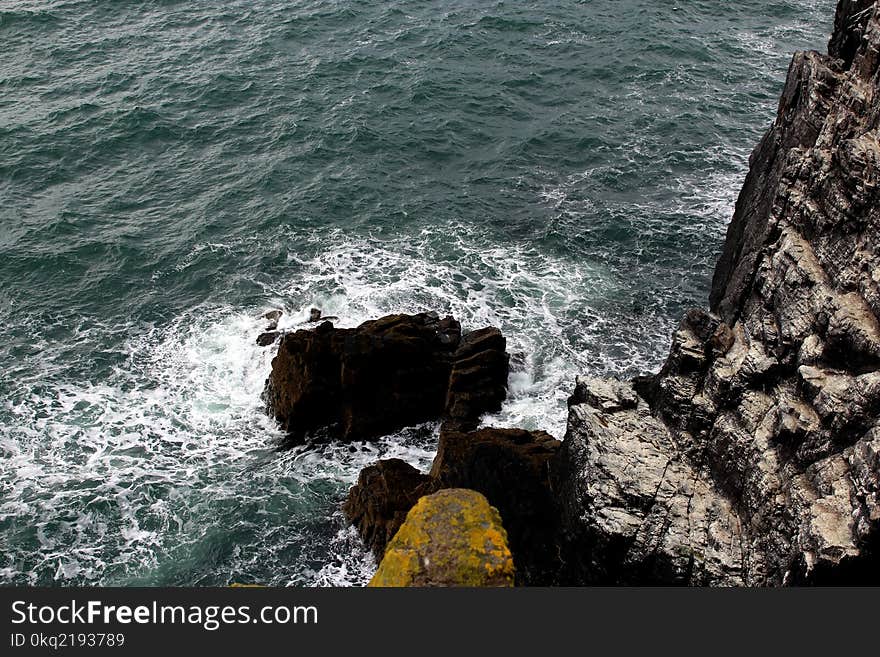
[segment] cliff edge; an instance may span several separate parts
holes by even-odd
[[[880,2],[861,0],[840,1],[828,53],[805,52],[794,55],[774,123],[751,155],[750,168],[714,274],[709,311],[690,310],[675,333],[670,353],[659,374],[629,382],[581,380],[569,402],[568,428],[556,468],[554,490],[561,507],[566,580],[581,583],[628,584],[754,585],[880,583],[880,255],[878,249],[880,222]]]

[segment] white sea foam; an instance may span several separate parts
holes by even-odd
[[[596,264],[547,255],[535,248],[522,244],[492,245],[490,236],[481,235],[463,224],[446,233],[426,228],[416,240],[355,240],[339,232],[321,240],[326,246],[315,258],[299,261],[304,277],[277,293],[280,298],[310,298],[328,314],[339,316],[341,326],[354,326],[365,320],[396,312],[435,311],[452,314],[462,322],[465,331],[491,325],[500,327],[508,339],[508,351],[515,356],[509,400],[491,421],[500,425],[542,427],[559,436],[564,432],[565,415],[563,402],[573,384],[574,375],[588,367],[584,354],[572,345],[565,332],[573,330],[588,334],[593,320],[588,317],[572,317],[572,308],[596,295],[606,297],[615,293],[613,277]]]
[[[513,187],[535,189],[535,204],[547,208],[553,224],[586,235],[601,228],[595,215],[634,238],[622,258],[600,240],[574,255],[480,228],[478,222],[445,222],[414,237],[379,234],[366,240],[341,231],[314,230],[310,247],[289,253],[290,278],[249,281],[268,291],[258,306],[204,305],[156,326],[110,325],[92,317],[60,318],[57,327],[27,317],[27,302],[0,289],[0,320],[39,326],[23,355],[4,373],[0,423],[0,581],[7,583],[199,584],[253,581],[271,584],[362,585],[376,566],[338,510],[339,502],[362,468],[380,458],[398,457],[426,470],[434,454],[437,426],[417,427],[372,443],[313,445],[279,453],[271,450],[280,433],[261,408],[260,395],[273,352],[254,343],[267,322],[258,316],[273,307],[285,308],[280,329],[301,327],[315,305],[347,327],[387,313],[433,310],[455,314],[467,330],[495,324],[506,333],[513,358],[508,399],[500,413],[484,418],[485,424],[545,429],[561,438],[565,422],[565,402],[577,373],[627,375],[654,368],[664,353],[675,316],[670,299],[704,300],[704,282],[695,285],[693,271],[706,275],[710,253],[680,253],[680,269],[656,267],[669,213],[681,214],[672,243],[720,242],[748,156],[722,140],[703,154],[708,165],[689,177],[670,172],[664,184],[675,193],[662,201],[636,196],[607,208],[589,193],[591,181],[604,177],[610,187],[641,169],[659,145],[646,129],[619,136],[609,168],[591,167],[573,176],[568,165],[517,172]],[[734,36],[743,57],[775,81],[786,58],[777,41],[802,42],[828,14],[828,0],[797,3],[804,18]],[[686,108],[700,105],[691,68],[675,67],[660,75],[636,76],[621,91],[625,104],[594,108],[598,116],[622,105],[640,108],[671,93]],[[202,260],[239,258],[243,249],[233,236],[201,241],[152,279],[154,283],[197,271]],[[573,26],[548,22],[537,37],[539,47],[581,49],[594,39]],[[630,278],[664,274],[638,312],[625,312],[636,286]],[[127,357],[95,376],[81,361],[105,357],[119,348]],[[322,58],[302,52],[294,62],[306,80],[322,65]],[[336,112],[358,106],[361,97],[349,94],[326,105]],[[762,83],[763,107],[771,112],[775,99]],[[305,114],[278,131],[288,138]],[[259,239],[240,238],[255,250],[265,246]],[[419,62],[401,50],[403,65]]]
[[[415,239],[356,239],[343,233],[314,235],[314,256],[290,255],[298,276],[272,290],[265,306],[243,309],[208,307],[191,309],[166,326],[142,329],[127,326],[126,361],[101,382],[75,381],[63,376],[46,343],[42,374],[49,387],[5,408],[15,420],[0,431],[5,486],[0,521],[19,518],[33,525],[39,545],[38,555],[15,555],[29,564],[26,580],[34,584],[45,580],[112,583],[136,582],[147,572],[161,572],[160,582],[205,583],[245,577],[268,564],[278,564],[271,583],[353,584],[365,582],[374,564],[336,512],[341,496],[363,467],[380,458],[399,457],[425,470],[435,450],[436,426],[427,425],[372,443],[302,447],[278,454],[270,449],[281,434],[262,410],[260,395],[274,351],[254,344],[266,323],[259,315],[273,307],[284,307],[280,330],[303,327],[313,305],[338,318],[337,325],[351,326],[388,313],[434,310],[455,315],[467,330],[495,324],[507,334],[512,360],[508,399],[500,413],[484,418],[487,425],[544,429],[559,437],[565,432],[565,402],[577,373],[611,374],[650,368],[657,356],[651,345],[632,339],[639,330],[661,345],[669,327],[649,313],[641,326],[621,326],[600,311],[603,302],[625,292],[627,284],[598,262],[547,254],[522,242],[500,245],[496,237],[462,224],[450,231],[426,229]],[[113,328],[98,326],[79,330],[73,342],[97,346]],[[565,212],[572,189],[565,186],[545,192],[546,202]],[[205,550],[214,563],[174,566],[179,554],[191,559]],[[298,519],[292,527],[277,526],[286,512]],[[21,582],[23,573],[5,565],[6,577]],[[252,509],[243,515],[234,509],[244,504]],[[227,522],[241,526],[222,528],[215,523]],[[305,513],[326,514],[309,521]],[[233,536],[215,537],[227,529]]]
[[[572,324],[571,308],[595,296],[614,295],[616,283],[600,266],[549,256],[524,245],[499,246],[464,226],[452,239],[427,229],[417,240],[356,240],[339,233],[314,239],[330,246],[299,262],[301,275],[276,289],[265,306],[241,310],[227,307],[195,307],[166,326],[150,328],[94,326],[80,330],[71,344],[94,347],[119,330],[132,334],[123,347],[128,358],[100,382],[72,380],[55,360],[51,343],[44,346],[41,374],[19,384],[44,386],[14,404],[6,401],[6,411],[13,419],[0,430],[0,443],[7,457],[0,463],[6,484],[0,510],[0,521],[32,526],[39,546],[35,554],[10,554],[10,559],[27,567],[4,567],[11,581],[46,582],[135,583],[151,572],[168,583],[206,583],[238,578],[277,562],[273,583],[361,584],[371,570],[371,557],[360,548],[335,510],[360,469],[380,458],[398,457],[427,470],[434,455],[437,426],[425,425],[373,443],[303,447],[277,454],[270,449],[281,434],[263,411],[260,396],[273,352],[254,343],[266,323],[259,315],[275,306],[285,308],[279,329],[303,327],[310,307],[317,306],[347,327],[387,313],[433,310],[455,314],[467,330],[495,324],[506,332],[514,361],[508,401],[500,413],[485,420],[493,425],[543,428],[561,437],[565,420],[564,402],[576,374],[590,365],[568,334]],[[287,512],[298,518],[288,540],[277,536],[279,520]],[[214,563],[180,565],[205,551]],[[595,318],[583,317],[577,330],[588,336]],[[226,531],[243,533],[242,544],[233,536],[216,537]],[[235,508],[244,504],[254,508],[243,516]],[[253,536],[254,531],[271,533],[275,540]],[[301,555],[291,563],[288,549]],[[326,514],[309,521],[306,513]]]
[[[15,404],[5,403],[12,420],[1,427],[3,499],[0,503],[0,521],[35,536],[27,554],[19,553],[8,532],[2,535],[6,560],[2,576],[9,581],[31,583],[59,582],[132,583],[152,569],[168,569],[176,554],[196,553],[211,541],[226,513],[231,524],[243,519],[225,510],[246,500],[263,509],[267,526],[281,523],[277,510],[327,488],[331,497],[311,509],[319,526],[332,521],[319,515],[333,513],[340,495],[356,478],[361,468],[381,457],[397,456],[423,468],[431,461],[434,427],[422,428],[372,444],[318,446],[275,453],[270,449],[281,433],[263,412],[260,396],[273,350],[256,347],[255,338],[265,324],[257,308],[244,312],[226,308],[194,309],[163,329],[152,329],[131,339],[127,346],[128,361],[102,383],[59,381]],[[240,546],[240,557],[222,559],[212,581],[223,582],[272,555],[276,547],[258,543]],[[351,572],[358,582],[363,578],[362,553],[353,550],[337,559],[340,572]],[[302,581],[295,563],[278,564],[277,582]],[[171,569],[168,582],[196,583]],[[283,325],[294,326],[303,313],[285,318]],[[44,369],[56,373],[57,366],[49,362]],[[85,335],[81,339],[99,340],[101,336]]]

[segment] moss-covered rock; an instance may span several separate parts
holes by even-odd
[[[465,489],[446,489],[420,499],[409,512],[405,521],[386,548],[385,555],[369,586],[380,587],[415,586],[512,586],[514,582],[514,564],[500,516],[481,493]]]

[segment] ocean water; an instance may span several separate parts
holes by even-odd
[[[443,2],[128,0],[3,0],[0,4],[0,402],[0,584],[200,585],[253,582],[281,585],[359,585],[375,567],[337,509],[362,466],[395,455],[425,468],[434,454],[437,426],[426,424],[370,444],[309,446],[277,453],[278,430],[262,411],[260,395],[273,353],[254,344],[267,309],[284,308],[283,327],[297,326],[316,305],[348,326],[392,311],[454,313],[468,329],[497,324],[506,333],[515,364],[505,409],[485,423],[564,432],[566,398],[578,373],[629,376],[655,369],[667,352],[669,334],[685,308],[705,305],[712,268],[753,146],[771,120],[792,51],[824,47],[833,19],[834,0],[715,1],[619,0],[526,3],[472,0]]]

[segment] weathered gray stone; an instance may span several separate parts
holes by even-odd
[[[880,420],[880,7],[873,1],[841,0],[829,53],[803,52],[793,58],[775,122],[754,152],[714,276],[709,311],[689,311],[675,334],[669,356],[658,375],[637,381],[638,399],[619,382],[580,382],[570,402],[569,423],[556,474],[571,580],[581,582],[777,585],[800,583],[880,583]]]

